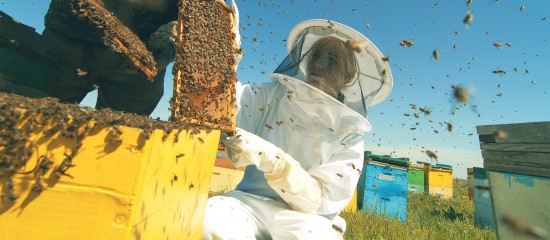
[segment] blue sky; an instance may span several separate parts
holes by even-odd
[[[241,35],[245,54],[238,68],[238,80],[245,83],[269,81],[268,76],[282,60],[286,53],[286,37],[293,26],[307,19],[327,19],[343,23],[363,33],[386,55],[391,57],[390,64],[394,78],[394,90],[386,101],[370,109],[369,118],[374,127],[373,131],[366,135],[366,149],[380,155],[385,154],[397,157],[408,157],[413,161],[431,161],[422,151],[429,150],[437,152],[439,163],[454,165],[454,177],[466,178],[466,167],[483,167],[476,127],[482,125],[550,121],[550,84],[548,71],[550,67],[550,0],[473,0],[470,6],[466,6],[466,0],[415,1],[395,0],[352,1],[306,0],[263,1],[237,0],[240,12]],[[0,0],[0,9],[25,24],[34,27],[39,34],[43,29],[43,20],[49,1],[43,0]],[[468,106],[457,105],[451,98],[453,83],[469,88],[472,93],[472,99],[468,105],[477,105],[477,113]],[[173,76],[169,72],[165,79],[165,95],[151,116],[168,119],[168,101],[171,96]],[[410,104],[430,108],[431,114],[427,115],[411,108]],[[81,104],[94,106],[96,94],[91,93]],[[469,10],[475,16],[469,27],[462,22]],[[411,39],[415,45],[409,48],[404,48],[398,44],[405,39]],[[439,52],[439,61],[433,58],[432,53],[436,48]],[[449,133],[446,123],[453,123],[454,131]],[[498,69],[506,71],[503,75],[491,73]],[[500,48],[494,46],[495,41],[504,44]],[[455,115],[450,113],[458,106]]]

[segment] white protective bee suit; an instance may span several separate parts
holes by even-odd
[[[376,47],[364,36],[352,29],[341,24],[325,20],[311,20],[298,24],[291,32],[288,39],[289,56],[270,77],[272,81],[260,84],[244,85],[237,83],[237,131],[233,136],[221,138],[235,167],[247,166],[243,179],[234,191],[211,197],[207,203],[203,226],[203,239],[341,239],[345,228],[345,221],[338,216],[351,200],[363,166],[363,135],[372,129],[366,115],[368,106],[381,102],[388,96],[392,86],[392,79],[389,67]],[[356,53],[360,72],[352,83],[343,90],[344,99],[340,101],[304,81],[305,71],[303,60],[313,42],[326,35],[333,35],[345,41],[350,39],[362,44],[363,51]]]

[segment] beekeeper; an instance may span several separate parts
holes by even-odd
[[[74,103],[80,103],[88,93],[97,88],[98,94],[96,108],[105,108],[143,115],[148,115],[152,113],[164,93],[164,78],[167,65],[174,61],[176,53],[175,41],[177,32],[176,25],[178,10],[178,0],[107,0],[99,1],[118,19],[144,42],[156,61],[157,75],[151,81],[127,59],[122,54],[111,47],[104,45],[101,34],[85,20],[79,19],[71,7],[75,0],[52,0],[45,16],[45,28],[42,35],[48,48],[54,53],[56,58],[60,63],[59,75],[53,89],[52,96],[58,98],[61,102]]]
[[[346,229],[345,221],[338,216],[351,200],[362,170],[364,149],[364,135],[372,129],[367,117],[368,108],[383,101],[390,94],[392,87],[392,76],[388,64],[382,60],[383,55],[370,40],[355,30],[337,22],[325,20],[309,20],[298,24],[292,29],[288,38],[288,55],[271,76],[271,82],[248,85],[237,84],[237,129],[234,135],[221,137],[230,158],[236,167],[247,166],[242,180],[233,191],[211,197],[207,202],[203,225],[203,239],[341,239]]]

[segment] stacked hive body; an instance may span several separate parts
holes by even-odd
[[[36,33],[34,29],[17,21],[0,10],[0,91],[10,92],[28,96],[41,97],[49,96],[53,88],[58,73],[55,60],[52,56],[51,52],[44,48],[44,43],[40,35]]]
[[[422,193],[425,191],[424,188],[424,167],[422,164],[414,163],[409,163],[408,170],[408,181],[409,191],[414,192]]]
[[[486,171],[484,168],[472,167],[473,177],[473,188],[474,192],[473,196],[475,212],[475,225],[482,227],[490,227],[494,228],[495,223],[494,222],[493,209],[489,182],[486,175]]]
[[[544,239],[550,237],[550,206],[547,195],[550,191],[550,122],[536,122],[534,123],[506,124],[478,126],[477,130],[479,135],[481,152],[484,160],[484,167],[487,171],[487,175],[489,182],[492,203],[498,238],[503,239],[525,239],[532,237],[539,239]]]
[[[235,65],[235,58],[239,50],[234,40],[233,23],[233,17],[229,8],[221,1],[186,0],[180,2],[180,16],[178,29],[177,56],[173,71],[175,77],[174,96],[171,101],[172,119],[176,121],[199,123],[228,131],[233,131],[235,127],[235,84],[236,80]]]
[[[468,191],[468,198],[473,201],[474,199],[474,177],[473,168],[467,168],[467,173]]]
[[[427,172],[425,172],[426,176],[426,182],[428,186],[428,192],[433,195],[441,197],[445,199],[453,198],[453,193],[452,166],[448,165],[440,164],[434,164],[436,165],[426,166]]]
[[[372,212],[392,218],[396,218],[402,221],[406,221],[406,216],[408,189],[408,170],[407,172],[408,159],[404,158],[392,158],[388,156],[381,156],[369,154],[364,167],[359,181],[358,190],[358,195],[362,195],[362,203],[359,203],[362,210]]]
[[[244,175],[245,167],[237,168],[236,169],[227,156],[226,150],[223,144],[219,144],[216,156],[216,160],[211,180],[210,194],[217,194],[229,191],[235,189],[236,185],[240,182]]]
[[[200,238],[202,221],[218,146],[220,133],[219,129],[234,130],[234,96],[235,70],[232,14],[223,1],[203,1],[181,0],[180,5],[178,50],[174,71],[176,86],[171,104],[173,110],[171,122],[163,122],[144,117],[105,110],[98,111],[76,105],[61,104],[51,99],[32,99],[12,94],[0,93],[0,122],[2,126],[0,134],[0,222],[2,239],[194,239]],[[142,63],[142,71],[151,70],[154,64],[128,48],[127,56]],[[43,75],[49,81],[56,77],[46,68]],[[23,76],[12,75],[15,82],[21,84]],[[5,44],[0,45],[0,57],[5,56]],[[87,3],[95,1],[73,1],[72,3]],[[33,97],[44,96],[30,93]],[[25,52],[17,48],[18,53]]]
[[[0,211],[0,224],[2,228],[2,239],[145,239],[163,238],[186,239],[199,237],[205,201],[208,196],[209,184],[220,132],[198,127],[189,127],[158,121],[135,115],[122,114],[106,110],[98,111],[77,106],[61,104],[49,99],[32,99],[10,94],[0,93],[2,123],[0,152],[2,156],[0,171],[1,192]]]

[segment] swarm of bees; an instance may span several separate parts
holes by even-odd
[[[14,186],[12,178],[16,174],[25,174],[32,175],[36,182],[31,187],[33,191],[39,192],[44,189],[42,177],[51,171],[56,178],[67,177],[72,177],[70,173],[71,168],[75,167],[73,160],[78,154],[82,146],[82,142],[89,134],[93,134],[102,129],[110,129],[105,140],[106,145],[119,146],[122,142],[122,133],[121,126],[125,126],[143,129],[143,133],[148,135],[155,129],[160,129],[166,132],[171,129],[192,130],[192,133],[199,129],[207,131],[213,129],[207,126],[158,121],[142,116],[113,111],[109,109],[96,110],[80,106],[76,104],[63,104],[52,98],[37,99],[24,97],[19,95],[0,92],[0,130],[0,176],[7,179],[1,189],[1,200],[7,199],[14,202],[19,196],[13,193]],[[46,141],[53,138],[63,138],[73,141],[72,149],[66,150],[60,163],[54,166],[51,157],[37,151],[36,142]],[[36,161],[35,167],[27,172],[21,172],[22,168],[26,166],[29,161]],[[36,134],[42,132],[39,139],[31,140],[31,134]]]
[[[236,98],[235,91],[236,74],[235,70],[236,58],[242,50],[235,45],[233,26],[233,17],[231,11],[223,1],[209,1],[189,0],[180,2],[178,27],[185,30],[180,33],[176,42],[177,48],[173,72],[175,77],[173,99],[170,103],[170,109],[172,110],[171,121],[176,121],[184,124],[188,122],[211,126],[228,131],[234,131],[235,121]]]

